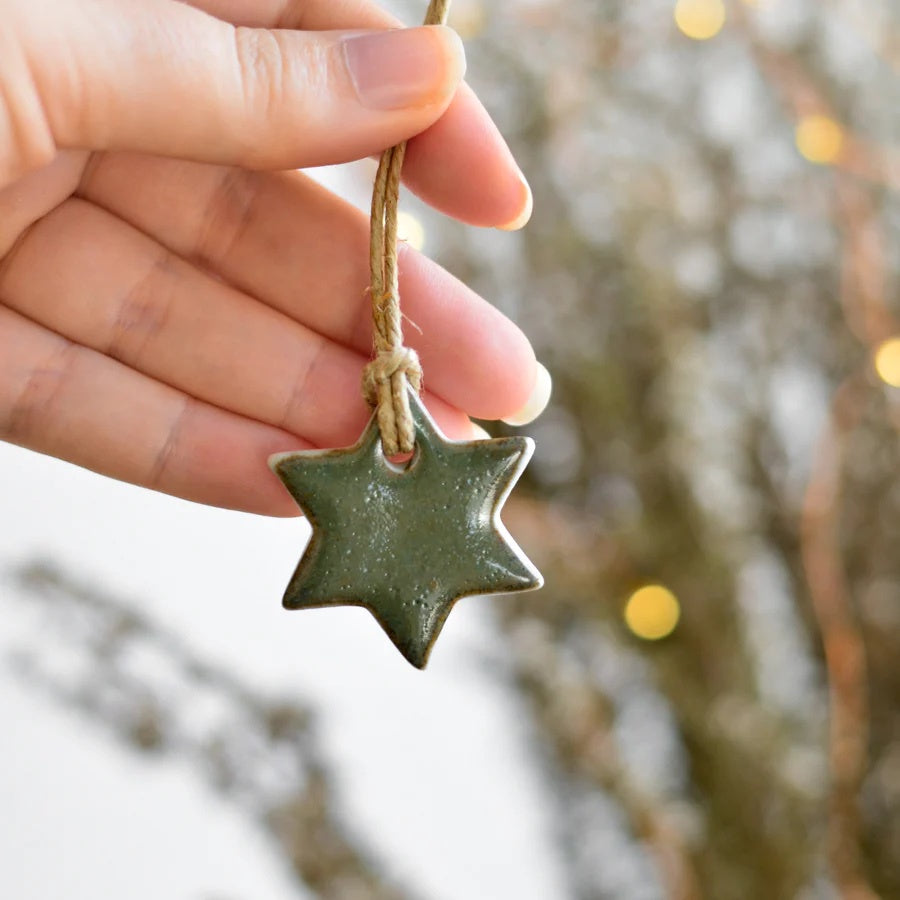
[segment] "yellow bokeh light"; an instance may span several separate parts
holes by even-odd
[[[674,9],[674,16],[675,22],[680,31],[688,37],[697,40],[706,40],[716,36],[721,30],[726,20],[726,10],[722,0],[678,0]]]
[[[844,130],[840,124],[828,116],[820,114],[811,114],[802,117],[797,124],[795,132],[795,142],[800,154],[809,161],[818,164],[827,164],[835,162],[839,157],[844,145]]]
[[[660,585],[649,585],[639,589],[633,593],[627,602],[624,611],[624,617],[627,627],[637,636],[646,640],[658,640],[668,636],[673,632],[680,618],[680,605],[673,592]]]
[[[425,230],[421,221],[415,216],[408,212],[402,211],[398,213],[398,238],[417,250],[422,250],[425,243]]]
[[[892,338],[883,342],[876,351],[874,359],[875,368],[879,377],[887,384],[894,387],[900,387],[900,338]]]

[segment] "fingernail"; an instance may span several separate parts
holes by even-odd
[[[347,68],[361,105],[371,109],[388,110],[428,105],[442,100],[449,96],[465,74],[466,63],[462,42],[452,29],[442,26],[429,26],[367,33],[346,38],[343,45]]]
[[[493,438],[485,429],[476,423],[472,422],[471,424],[472,436],[471,440],[489,440]]]
[[[515,414],[502,420],[510,425],[517,426],[527,425],[538,417],[544,410],[548,404],[552,393],[552,379],[550,373],[541,363],[537,363],[537,373],[534,386],[530,396],[522,408]]]
[[[518,230],[525,226],[531,218],[533,210],[533,195],[530,187],[523,173],[519,172],[522,189],[522,203],[520,213],[512,220],[508,223],[498,226],[501,230],[510,231]]]

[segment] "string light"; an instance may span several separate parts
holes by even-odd
[[[634,592],[625,604],[624,615],[625,623],[632,633],[645,640],[658,640],[666,637],[673,632],[680,618],[680,604],[675,595],[668,589],[660,585],[647,585]]]
[[[900,338],[892,338],[883,342],[878,348],[875,354],[874,361],[876,371],[879,377],[887,384],[894,387],[900,387]]]
[[[795,134],[796,146],[801,155],[809,161],[818,164],[833,164],[840,156],[844,143],[844,131],[840,124],[830,117],[822,114],[811,114],[801,117],[796,127]]]
[[[674,9],[674,17],[676,25],[683,34],[695,40],[707,40],[717,35],[721,30],[725,22],[726,14],[724,3],[720,0],[678,0]]]
[[[421,251],[424,247],[426,235],[424,226],[419,218],[408,212],[404,211],[400,211],[397,218],[398,228],[398,239],[404,242],[416,250]]]

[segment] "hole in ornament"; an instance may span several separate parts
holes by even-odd
[[[417,444],[412,452],[396,454],[389,457],[383,457],[388,468],[397,474],[401,474],[410,470],[417,460],[419,455],[419,449]]]

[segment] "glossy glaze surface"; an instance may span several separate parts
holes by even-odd
[[[396,466],[384,457],[374,416],[356,445],[338,450],[301,451],[275,456],[270,463],[312,524],[312,536],[284,595],[284,606],[291,609],[337,605],[359,605],[369,609],[407,660],[417,667],[424,668],[432,646],[453,604],[462,596],[534,589],[542,586],[542,578],[505,529],[499,517],[500,508],[533,453],[533,442],[524,436],[467,442],[451,442],[441,433],[417,397],[410,394],[417,439],[415,455],[405,467]]]

